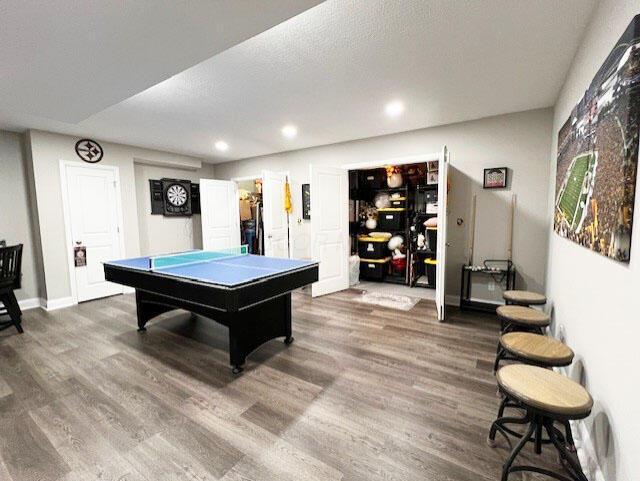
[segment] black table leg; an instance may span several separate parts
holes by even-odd
[[[136,290],[136,300],[138,331],[146,331],[145,325],[151,319],[163,313],[177,309],[185,309],[211,319],[228,327],[229,331],[229,345],[230,363],[235,374],[242,372],[246,357],[264,343],[278,337],[284,337],[287,345],[293,342],[291,322],[291,294],[289,293],[268,300],[239,311],[229,312],[218,311],[198,304],[181,301],[158,294],[141,290]]]
[[[275,338],[284,336],[286,345],[293,342],[291,323],[291,294],[289,293],[235,313],[229,323],[229,338],[230,362],[236,374],[242,371],[247,355],[266,342]]]
[[[136,304],[138,327],[138,331],[146,331],[146,323],[153,318],[163,313],[173,310],[178,309],[178,307],[168,305],[162,297],[145,291],[137,290],[136,288]]]

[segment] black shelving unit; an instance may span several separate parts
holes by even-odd
[[[405,198],[405,213],[403,221],[404,228],[395,230],[382,229],[368,229],[359,221],[350,223],[350,233],[353,237],[354,241],[354,248],[357,249],[357,237],[360,235],[365,235],[375,231],[382,231],[387,232],[393,235],[401,235],[404,237],[406,249],[406,265],[403,274],[397,274],[393,273],[393,267],[389,261],[387,275],[380,282],[409,285],[410,281],[409,277],[410,245],[410,216],[413,211],[413,198],[409,185],[396,188],[383,187],[379,188],[358,187],[354,189],[350,187],[350,192],[351,200],[359,200],[373,203],[376,195],[380,193],[387,193],[390,195],[394,193],[398,193]]]
[[[436,285],[418,283],[419,275],[414,271],[418,270],[423,271],[426,277],[426,272],[424,266],[424,260],[427,258],[437,258],[436,251],[433,245],[428,249],[418,249],[417,244],[417,235],[412,232],[411,241],[411,257],[409,261],[411,277],[409,284],[413,287],[421,287],[434,289]],[[437,216],[437,212],[426,212],[427,200],[426,202],[427,192],[435,192],[437,198],[438,184],[418,184],[415,188],[414,202],[416,207],[412,221],[415,224],[421,223],[430,218]],[[426,229],[423,233],[427,236]],[[421,233],[424,230],[420,229]]]

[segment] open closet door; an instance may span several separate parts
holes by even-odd
[[[348,171],[339,168],[310,165],[311,223],[311,258],[319,262],[319,280],[312,285],[312,296],[315,297],[343,290],[349,288],[348,261],[349,252],[348,195]]]
[[[200,191],[203,250],[213,250],[231,247],[240,245],[239,201],[236,183],[231,181],[200,179]]]
[[[287,258],[289,255],[289,232],[288,215],[285,209],[284,203],[285,195],[285,185],[287,181],[287,177],[285,173],[281,173],[264,170],[262,174],[263,210],[264,242],[264,256]]]
[[[447,245],[447,211],[448,181],[449,155],[447,147],[445,146],[440,157],[439,162],[438,195],[438,224],[437,247],[436,284],[436,304],[439,322],[445,320],[446,285]]]

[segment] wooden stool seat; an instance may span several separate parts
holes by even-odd
[[[575,353],[565,344],[548,336],[526,332],[511,332],[501,336],[500,341],[500,345],[517,360],[521,360],[526,363],[540,364],[545,366],[554,367],[565,366],[571,364]]]
[[[498,412],[498,418],[492,423],[489,433],[488,442],[491,447],[496,447],[496,434],[499,432],[507,438],[514,437],[519,440],[513,447],[502,468],[501,481],[508,481],[509,475],[518,472],[530,472],[542,474],[560,481],[588,481],[577,458],[569,421],[587,418],[593,406],[593,400],[585,388],[564,376],[549,369],[525,364],[513,364],[500,369],[497,374],[498,385],[504,397]],[[525,465],[513,465],[524,447],[529,442],[534,443],[535,453],[542,454],[542,445],[552,445],[556,449],[565,472],[560,473],[542,466],[536,466],[529,463]],[[524,411],[523,417],[505,416],[503,411],[508,407],[516,407]],[[565,430],[564,434],[556,427],[555,423],[561,423]],[[525,430],[514,430],[511,426],[526,426]]]
[[[515,400],[527,406],[555,415],[582,418],[589,414],[593,405],[593,399],[584,387],[564,376],[551,370],[529,365],[514,364],[501,368],[497,374],[498,384],[507,394]]]
[[[548,301],[544,295],[535,292],[520,290],[508,290],[503,292],[503,297],[506,302],[514,304],[526,306],[531,305],[541,305],[546,303]]]
[[[545,327],[549,325],[551,316],[539,310],[524,306],[516,305],[505,305],[503,306],[499,306],[496,311],[498,316],[509,322],[530,326]]]

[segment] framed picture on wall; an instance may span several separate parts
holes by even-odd
[[[306,220],[310,220],[310,184],[302,184],[302,207],[303,213],[302,218]]]
[[[638,163],[640,118],[640,15],[636,15],[616,43],[558,133],[557,145],[555,202],[554,207],[554,230],[558,235],[599,254],[620,262],[630,263],[630,257]]]
[[[488,189],[501,188],[505,188],[507,185],[507,175],[508,169],[505,167],[501,167],[499,168],[492,168],[484,169],[483,188]]]

